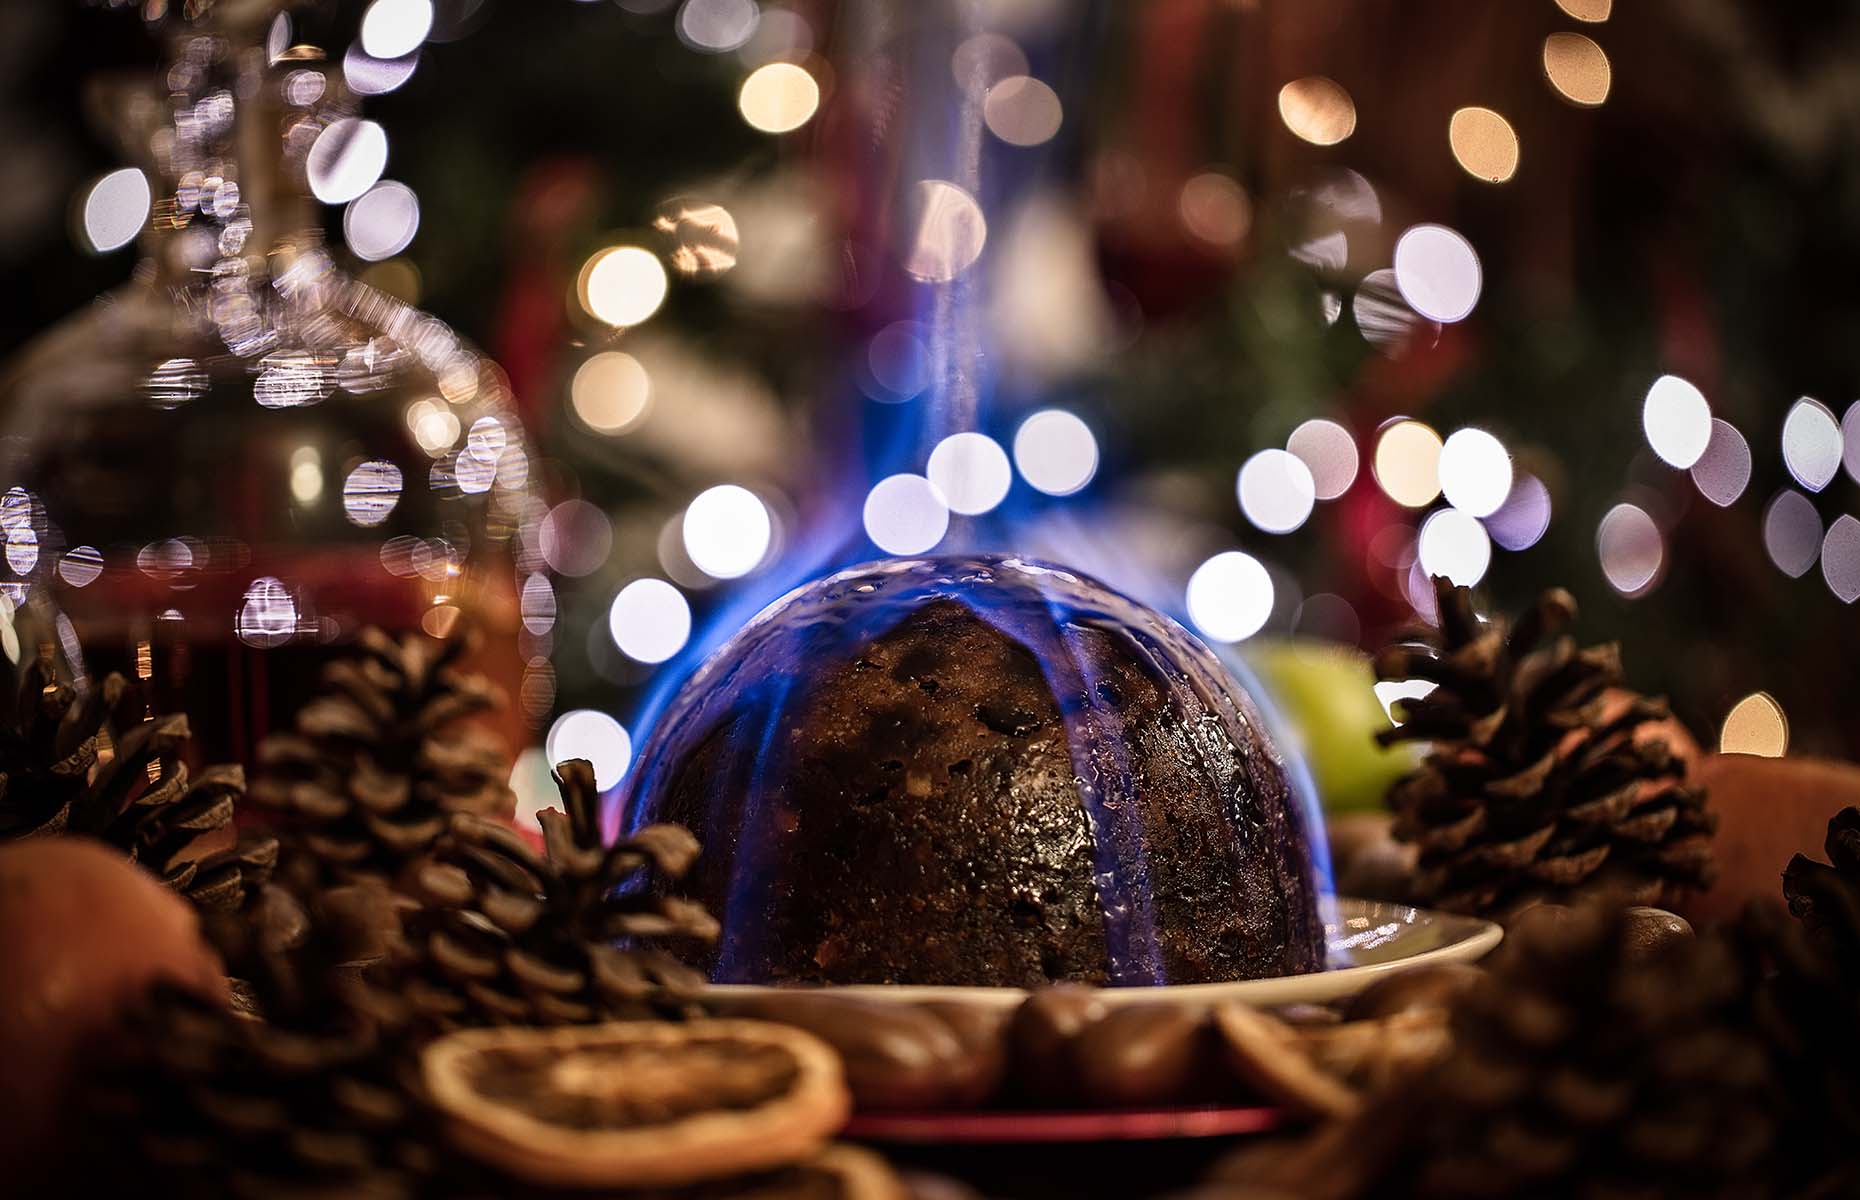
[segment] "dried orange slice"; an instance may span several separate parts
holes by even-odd
[[[448,1119],[450,1137],[460,1150],[526,1180],[555,1186],[660,1188],[790,1165],[819,1151],[850,1114],[850,1101],[839,1060],[829,1045],[797,1029],[753,1020],[708,1020],[683,1023],[629,1022],[544,1028],[511,1027],[464,1030],[436,1040],[422,1054],[422,1070],[430,1097]]]

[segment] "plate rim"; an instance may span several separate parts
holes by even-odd
[[[1336,896],[1336,919],[1347,920],[1346,909],[1387,913],[1407,925],[1451,923],[1467,925],[1466,935],[1454,941],[1386,961],[1286,976],[1190,984],[1099,988],[1097,997],[1112,1007],[1163,1001],[1217,1003],[1236,1000],[1259,1006],[1330,1002],[1356,994],[1382,975],[1437,963],[1478,961],[1498,945],[1505,934],[1499,925],[1486,919],[1383,901]],[[898,1004],[953,1002],[1004,1008],[1018,1006],[1030,993],[1024,988],[976,985],[870,984],[793,985],[739,984],[705,984],[698,998],[751,998],[771,992],[811,991]]]

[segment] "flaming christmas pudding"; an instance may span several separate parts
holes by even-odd
[[[1296,789],[1251,700],[1204,646],[1169,619],[1081,575],[1010,557],[901,559],[854,568],[800,589],[768,608],[708,661],[671,704],[632,772],[624,810],[628,826],[671,820],[694,830],[707,848],[693,880],[697,895],[724,919],[711,972],[716,982],[1036,986],[1056,979],[1122,986],[1226,981],[1310,972],[1323,967],[1325,942],[1312,849],[1317,818]]]

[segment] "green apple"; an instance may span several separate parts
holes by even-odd
[[[1242,656],[1259,678],[1293,746],[1309,768],[1326,811],[1336,813],[1380,809],[1389,784],[1418,764],[1422,750],[1407,743],[1384,749],[1375,740],[1375,733],[1392,725],[1373,688],[1375,681],[1368,656],[1352,646],[1312,639],[1288,639],[1246,644]]]

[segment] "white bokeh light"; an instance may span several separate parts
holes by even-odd
[[[1474,517],[1486,517],[1496,512],[1504,503],[1511,490],[1513,476],[1512,457],[1497,437],[1481,429],[1465,428],[1450,435],[1443,444],[1438,461],[1438,471],[1441,490],[1449,504]]]
[[[1316,499],[1333,500],[1343,496],[1354,482],[1360,469],[1360,456],[1352,435],[1344,426],[1331,420],[1313,419],[1300,424],[1288,438],[1286,449],[1302,461],[1311,474]]]
[[[695,498],[685,512],[682,532],[686,552],[695,566],[715,579],[734,579],[747,574],[760,564],[771,543],[773,532],[772,521],[766,505],[754,492],[738,485],[725,484],[712,487]]]
[[[151,189],[145,174],[137,168],[123,168],[105,174],[92,185],[84,201],[82,212],[82,234],[90,249],[99,253],[113,251],[133,242],[141,231],[151,212]]]
[[[1045,409],[1032,414],[1020,424],[1013,439],[1013,459],[1024,479],[1038,491],[1049,495],[1062,496],[1074,493],[1086,486],[1096,473],[1099,457],[1098,445],[1089,427],[1075,415],[1062,409]]]
[[[1441,323],[1452,323],[1465,319],[1475,307],[1481,293],[1482,277],[1480,261],[1469,241],[1456,231],[1438,224],[1420,224],[1407,229],[1397,241],[1392,257],[1396,284],[1409,306],[1422,316]]]
[[[899,555],[921,554],[933,548],[947,533],[950,509],[940,490],[926,477],[902,472],[882,480],[871,489],[864,503],[862,514],[863,527],[873,542],[887,553]]]
[[[1024,74],[1003,78],[988,89],[983,104],[984,123],[996,137],[1012,145],[1024,147],[1038,145],[1049,140],[1058,132],[1063,120],[1062,104],[1054,90],[1042,81]]]
[[[1739,497],[1750,481],[1752,470],[1752,455],[1747,441],[1735,427],[1720,418],[1713,418],[1711,435],[1704,452],[1689,470],[1700,493],[1715,506],[1727,507]]]
[[[929,455],[926,474],[942,495],[951,511],[962,515],[977,515],[992,511],[1006,496],[1012,483],[1012,468],[1005,450],[992,438],[976,432],[963,432],[944,438]]]
[[[734,50],[746,44],[755,32],[760,19],[760,9],[754,0],[687,0],[677,15],[675,24],[678,37],[694,49],[709,53],[719,53]]]
[[[376,122],[359,118],[342,118],[331,123],[318,134],[306,157],[305,170],[310,189],[317,199],[330,204],[346,203],[362,195],[380,179],[388,158],[388,141],[385,130]]]
[[[637,325],[652,316],[662,304],[669,289],[669,278],[663,265],[655,254],[638,246],[619,246],[600,252],[586,267],[582,291],[587,311],[607,324],[623,327]]]
[[[1819,554],[1823,538],[1822,522],[1813,502],[1801,493],[1790,489],[1784,489],[1775,495],[1766,507],[1763,518],[1763,538],[1766,551],[1775,566],[1790,578],[1800,578],[1814,565]]]
[[[1671,374],[1659,377],[1650,388],[1643,403],[1642,422],[1647,441],[1656,454],[1669,465],[1681,469],[1690,468],[1704,454],[1712,434],[1711,413],[1709,403],[1699,389],[1686,380]]]
[[[1604,577],[1615,590],[1628,597],[1644,594],[1658,580],[1665,557],[1664,540],[1653,518],[1643,509],[1631,503],[1618,503],[1607,512],[1598,526],[1597,551]]]
[[[350,46],[343,59],[342,72],[344,80],[352,90],[361,95],[376,95],[388,93],[402,86],[416,71],[419,61],[418,54],[395,59],[381,59],[368,55],[358,43]]]
[[[592,763],[597,787],[604,791],[619,783],[631,763],[632,751],[631,739],[625,728],[611,716],[596,710],[579,709],[563,713],[551,726],[545,741],[545,753],[552,768],[568,759],[584,759]]]
[[[1206,637],[1219,642],[1240,642],[1258,632],[1270,616],[1274,601],[1274,590],[1270,575],[1258,560],[1241,551],[1228,551],[1213,556],[1198,567],[1187,583],[1186,606],[1191,621]]]
[[[373,0],[363,17],[360,28],[360,45],[370,57],[385,59],[401,58],[419,48],[431,30],[435,13],[432,0]]]
[[[373,527],[384,523],[399,502],[403,486],[403,475],[398,466],[388,460],[372,459],[357,464],[346,476],[342,491],[342,503],[348,520],[359,527]]]
[[[616,594],[609,608],[608,627],[613,641],[623,654],[641,663],[656,664],[672,658],[688,641],[692,626],[691,611],[683,593],[669,582],[655,578],[644,578],[629,583]]]
[[[1811,492],[1820,492],[1831,482],[1840,468],[1843,455],[1843,437],[1840,423],[1828,407],[1809,397],[1801,397],[1791,407],[1785,419],[1781,437],[1782,452],[1786,467],[1799,484]]]
[[[1432,513],[1422,524],[1417,541],[1417,557],[1421,567],[1429,576],[1444,576],[1457,585],[1472,587],[1484,577],[1491,560],[1491,540],[1483,525],[1474,517],[1457,509],[1445,508]]]
[[[380,261],[399,253],[412,241],[419,227],[420,209],[417,197],[410,187],[396,181],[381,181],[349,204],[343,214],[344,237],[351,251],[365,261]]]
[[[1303,525],[1313,511],[1316,498],[1315,485],[1311,471],[1300,458],[1285,450],[1269,449],[1257,453],[1247,460],[1238,473],[1236,489],[1241,509],[1250,522],[1263,531],[1275,534],[1289,533]]]

